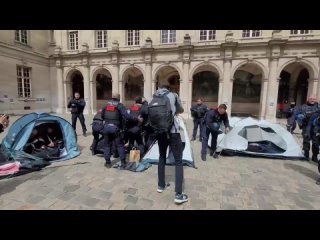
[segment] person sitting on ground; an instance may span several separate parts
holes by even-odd
[[[25,152],[32,154],[36,152],[36,151],[40,151],[41,149],[45,149],[46,145],[46,144],[45,140],[41,137],[37,128],[34,128],[28,141],[26,145],[26,146]]]
[[[47,129],[47,132],[45,136],[44,137],[45,143],[46,141],[46,146],[49,147],[53,148],[57,147],[61,144],[62,138],[55,130],[53,127],[49,126]]]

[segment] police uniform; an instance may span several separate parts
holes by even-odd
[[[76,131],[76,123],[78,117],[79,119],[82,127],[83,133],[83,135],[86,136],[87,128],[86,130],[85,119],[83,113],[83,111],[86,105],[84,99],[72,99],[68,104],[67,108],[71,108],[72,120],[72,126],[75,131]]]
[[[153,142],[157,141],[156,140],[156,135],[153,129],[150,125],[150,123],[148,117],[148,102],[146,101],[145,100],[142,104],[140,113],[143,120],[142,128],[144,145],[144,152],[147,152],[151,146]]]
[[[100,139],[100,134],[103,134],[103,129],[104,125],[103,123],[103,119],[101,115],[102,111],[102,109],[100,109],[96,114],[93,119],[92,128],[93,141],[91,147],[92,155],[95,155],[97,152],[97,146]]]
[[[137,121],[137,118],[130,116],[127,111],[123,104],[119,102],[120,101],[116,99],[111,100],[102,110],[101,114],[102,118],[105,122],[103,130],[104,140],[105,140],[104,145],[104,156],[106,163],[107,168],[111,162],[110,160],[111,154],[111,144],[114,143],[118,151],[119,156],[121,161],[121,166],[124,167],[126,163],[125,162],[126,155],[125,152],[123,140],[120,135],[120,132],[123,128],[123,120],[132,121]]]
[[[144,153],[144,148],[142,136],[142,123],[135,123],[131,121],[129,121],[127,125],[127,131],[129,142],[129,150],[131,150],[134,146],[135,142],[137,143],[137,147],[141,154],[142,156]],[[136,118],[140,115],[141,115],[141,104],[140,104],[137,103],[130,107],[130,115]]]
[[[319,153],[319,145],[317,144],[317,140],[312,122],[317,114],[319,113],[320,109],[320,108],[317,102],[313,104],[308,103],[296,108],[293,115],[290,119],[290,124],[292,124],[296,119],[301,129],[302,127],[303,144],[303,148],[304,154],[306,158],[309,158],[310,145],[310,141],[312,141],[312,155],[313,153],[312,159],[315,159]]]
[[[216,150],[217,143],[217,139],[219,134],[222,133],[219,129],[222,122],[224,123],[224,126],[229,128],[229,122],[227,113],[225,113],[221,115],[218,111],[218,109],[210,109],[206,114],[204,118],[203,126],[202,139],[202,143],[201,156],[202,160],[206,161],[206,154],[207,152],[209,135],[211,134],[212,138],[211,140],[211,144],[210,155],[212,156],[213,154]]]
[[[199,141],[201,141],[202,137],[202,132],[203,126],[202,121],[203,123],[203,118],[205,114],[208,110],[208,107],[204,104],[195,104],[191,109],[191,114],[193,118],[194,126],[193,131],[192,140],[195,140],[196,138],[198,127],[200,128],[200,136]]]

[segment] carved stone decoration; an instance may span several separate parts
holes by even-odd
[[[247,59],[248,64],[249,63],[253,62],[253,57],[251,56],[250,55]]]
[[[281,39],[282,37],[281,30],[273,30],[272,35],[272,39]]]
[[[297,54],[296,57],[297,62],[301,62],[302,58],[302,55],[301,54]]]
[[[87,52],[85,53],[89,52],[89,45],[87,43],[83,43],[85,44],[82,44],[82,52]]]
[[[152,48],[152,41],[150,37],[147,37],[145,41],[145,47],[148,48]]]
[[[186,45],[191,45],[191,38],[189,34],[187,34],[189,33],[185,34],[184,38],[184,42],[182,42]]]
[[[56,46],[54,50],[54,52],[56,55],[60,55],[61,53],[61,47],[60,46]]]
[[[225,41],[228,42],[233,42],[234,40],[234,36],[233,32],[229,30],[226,34]]]
[[[115,51],[119,50],[119,44],[117,40],[116,40],[112,42],[112,50],[117,50]]]
[[[56,61],[56,66],[57,68],[61,68],[62,66],[61,61],[62,60],[58,59]]]
[[[27,65],[27,60],[23,57],[22,56],[21,61],[23,65]]]

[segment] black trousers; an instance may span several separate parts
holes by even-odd
[[[149,133],[145,142],[145,152],[146,152],[151,148],[152,144],[156,141],[156,137],[157,137],[155,133],[150,133],[150,135]]]
[[[131,150],[134,146],[136,141],[137,147],[137,149],[140,150],[140,154],[143,155],[144,153],[144,149],[143,140],[141,134],[141,132],[132,132],[128,131],[129,145],[129,150]]]
[[[211,148],[210,148],[212,152],[215,152],[216,150],[217,143],[218,133],[211,131],[208,127],[204,126],[202,136],[202,146],[201,153],[202,155],[206,155],[208,146],[208,141],[210,133],[212,137],[211,142]]]
[[[83,113],[72,113],[72,126],[75,131],[76,131],[76,124],[78,117],[79,119],[79,120],[81,124],[83,132],[86,132],[87,130],[85,123],[85,119]]]
[[[106,124],[104,128],[104,157],[106,162],[108,163],[110,162],[111,152],[112,148],[116,148],[117,150],[122,164],[125,164],[125,160],[126,156],[124,146],[123,140],[120,138],[119,131],[120,131],[118,127],[114,125],[112,125]],[[113,145],[114,143],[114,147]]]
[[[192,137],[195,138],[196,138],[198,127],[199,125],[200,131],[200,138],[199,138],[201,141],[202,137],[202,133],[203,129],[202,118],[197,118],[199,119],[194,119],[194,126],[193,133]]]
[[[183,193],[182,192],[183,176],[183,167],[182,163],[183,149],[180,133],[177,133],[169,134],[169,140],[168,137],[168,133],[163,133],[165,134],[158,134],[156,138],[157,138],[159,147],[159,152],[158,177],[158,186],[163,187],[165,187],[165,173],[166,155],[168,146],[170,146],[170,148],[173,154],[175,161],[175,192],[179,194]]]
[[[92,126],[92,130],[93,140],[91,147],[92,147],[92,151],[94,152],[98,149],[96,149],[99,141],[100,139],[100,135],[103,135],[102,131],[104,126],[103,125],[102,123],[98,122],[93,122]]]
[[[306,126],[302,128],[303,144],[303,150],[307,152],[311,151],[310,150],[310,140],[312,143],[312,152],[313,156],[317,156],[319,153],[319,140],[314,132],[312,127],[310,126]]]

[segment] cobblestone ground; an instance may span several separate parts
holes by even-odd
[[[87,138],[79,135],[78,142],[81,149],[81,155],[75,159],[53,164],[40,171],[13,178],[0,180],[0,209],[116,209],[231,209],[320,209],[320,187],[314,183],[318,177],[317,167],[313,162],[237,157],[222,157],[215,159],[208,157],[206,163],[200,160],[200,141],[192,142],[193,152],[197,169],[185,167],[185,179],[184,190],[189,195],[190,201],[180,206],[174,205],[174,167],[166,167],[166,176],[172,187],[160,194],[156,192],[157,182],[157,166],[153,166],[143,173],[137,173],[103,168],[104,161],[102,157],[92,156],[89,149],[92,139],[90,131]],[[189,120],[187,124],[190,134],[193,123]],[[300,134],[297,129],[295,136],[301,142]],[[89,127],[91,117],[87,117],[87,126]],[[71,116],[65,115],[64,117],[69,120]],[[79,123],[78,124],[78,133],[81,133]],[[6,132],[1,134],[1,138],[5,137]],[[12,123],[17,117],[11,117]]]

